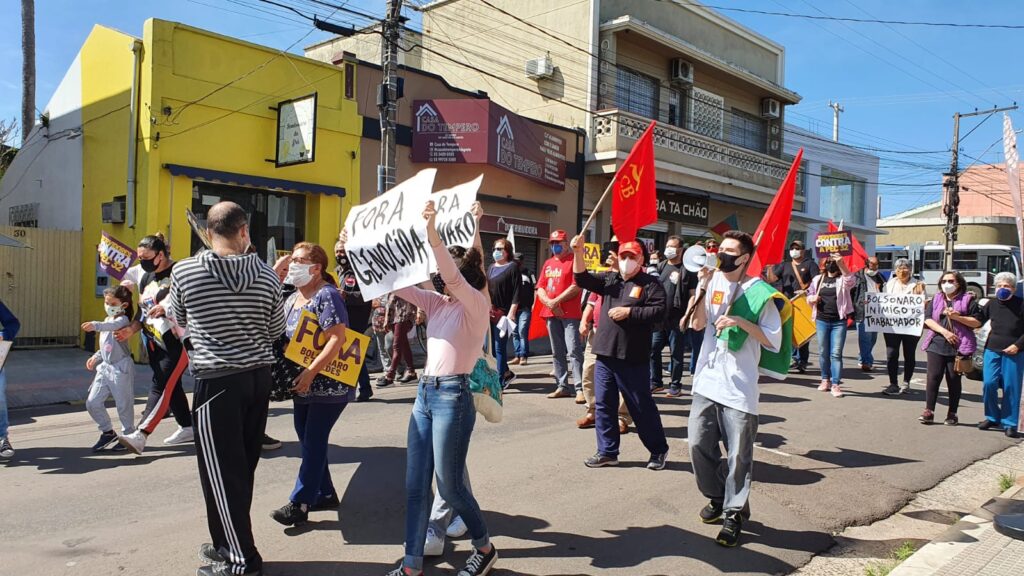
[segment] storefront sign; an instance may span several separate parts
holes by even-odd
[[[278,103],[278,118],[276,166],[280,167],[296,164],[313,162],[315,148],[317,92],[307,96]]]
[[[414,100],[413,105],[414,118],[412,152],[412,162],[488,164],[499,167],[551,188],[564,190],[566,165],[566,139],[545,127],[515,114],[488,100],[470,99],[448,99],[444,100]]]
[[[904,295],[885,293],[866,293],[865,298],[865,330],[869,332],[877,332],[918,336],[922,333],[924,322],[925,295]]]
[[[111,235],[104,231],[101,235],[101,240],[98,247],[101,268],[105,273],[119,281],[123,280],[125,274],[135,261],[137,252],[129,246],[119,241]]]
[[[481,232],[501,235],[506,236],[510,230],[514,230],[515,236],[539,238],[548,239],[550,232],[550,224],[545,222],[519,219],[515,218],[493,216],[484,214],[480,222],[480,226]]]
[[[708,226],[709,202],[708,198],[658,190],[658,219],[690,224]]]
[[[369,344],[369,337],[346,327],[343,344],[337,357],[332,360],[318,373],[351,387],[355,387],[365,358],[365,353]],[[324,349],[328,339],[318,324],[316,315],[308,310],[302,310],[292,338],[285,351],[286,358],[304,367],[309,367]]]
[[[844,257],[853,255],[852,232],[848,230],[846,231],[840,231],[821,233],[816,236],[815,243],[815,248],[818,260],[823,260],[837,254]]]
[[[477,192],[482,181],[482,175],[469,182],[435,193],[430,198],[434,200],[437,213],[435,224],[443,243],[447,246],[457,245],[467,249],[473,247],[477,231],[477,221],[471,210],[476,198]]]

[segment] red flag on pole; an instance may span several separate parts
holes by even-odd
[[[641,137],[637,141],[624,163],[614,177],[612,207],[612,227],[620,243],[636,240],[637,231],[642,227],[657,221],[657,206],[653,140],[653,131],[656,123],[652,121]]]
[[[866,251],[858,240],[855,235],[851,234],[852,241],[853,255],[843,258],[850,272],[855,273],[866,266],[867,255]],[[828,232],[835,232],[839,230],[831,219],[828,222]]]
[[[747,269],[748,276],[759,277],[765,266],[777,264],[782,261],[787,242],[789,227],[792,216],[796,178],[802,158],[803,150],[802,147],[797,153],[787,175],[753,236],[757,246],[755,253]]]

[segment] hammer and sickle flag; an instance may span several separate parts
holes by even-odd
[[[656,123],[652,121],[641,137],[637,141],[629,155],[614,177],[612,207],[612,227],[620,243],[635,240],[638,229],[657,221],[656,179],[654,161],[653,132]]]

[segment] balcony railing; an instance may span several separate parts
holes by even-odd
[[[754,181],[758,184],[774,187],[784,178],[789,166],[778,159],[698,134],[688,130],[667,124],[659,123],[654,130],[654,146],[702,161],[716,163],[729,172],[737,170],[742,172],[730,175]],[[639,138],[650,123],[648,119],[626,112],[611,110],[595,114],[593,134],[596,152],[629,150],[635,140]]]

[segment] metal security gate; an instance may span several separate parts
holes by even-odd
[[[81,231],[72,231],[0,226],[0,232],[25,244],[28,248],[0,246],[0,298],[19,319],[21,327],[15,343],[20,347],[37,346],[77,346],[80,331],[81,271]]]

